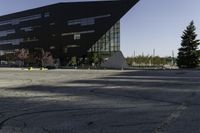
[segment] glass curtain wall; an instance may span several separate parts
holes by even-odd
[[[107,33],[103,35],[91,48],[88,52],[91,53],[98,53],[105,57],[107,56],[111,56],[114,52],[120,51],[120,21],[118,21],[110,30],[106,32]]]

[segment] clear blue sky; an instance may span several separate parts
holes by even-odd
[[[121,23],[121,49],[125,56],[132,56],[135,50],[136,55],[144,53],[145,55],[152,54],[154,48],[156,51],[156,55],[165,56],[170,56],[173,49],[177,54],[177,48],[180,47],[181,37],[182,33],[191,20],[194,20],[195,24],[197,28],[197,33],[200,35],[200,0],[140,0],[140,2],[133,8],[122,18]],[[0,0],[1,4],[0,5],[0,15],[3,15],[15,12],[42,6],[59,2],[80,1],[85,1],[83,0]]]

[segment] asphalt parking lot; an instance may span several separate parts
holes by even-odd
[[[104,70],[62,70],[40,71],[6,70],[0,69],[0,133],[200,133],[200,70],[139,70],[126,71]]]

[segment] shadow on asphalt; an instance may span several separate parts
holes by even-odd
[[[0,114],[1,121],[0,126],[0,132],[7,124],[11,127],[21,127],[17,124],[12,124],[22,120],[28,125],[30,116],[34,118],[35,116],[35,122],[32,122],[33,127],[38,127],[37,120],[41,120],[43,127],[41,130],[53,130],[54,127],[49,127],[48,125],[56,124],[55,128],[69,128],[75,132],[95,132],[111,130],[110,128],[115,128],[113,130],[123,131],[127,130],[127,132],[139,132],[138,129],[148,131],[152,132],[169,113],[168,111],[174,110],[174,106],[180,105],[189,97],[194,97],[199,91],[198,89],[200,85],[200,72],[194,71],[191,73],[187,71],[132,71],[126,72],[127,71],[117,74],[90,80],[80,80],[61,82],[57,85],[53,86],[43,85],[34,85],[7,89],[9,90],[25,94],[22,96],[0,98],[1,111]],[[61,125],[66,122],[71,123],[66,126]],[[191,105],[200,105],[197,103],[187,103]],[[45,117],[41,116],[45,113]],[[147,127],[143,129],[140,127]]]

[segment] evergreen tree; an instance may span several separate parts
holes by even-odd
[[[179,50],[177,60],[177,64],[179,68],[196,68],[198,65],[199,61],[199,57],[200,57],[198,53],[199,40],[196,39],[197,35],[195,32],[196,28],[193,21],[191,21],[189,25],[183,33],[182,37],[181,48],[177,49]]]
[[[90,64],[94,63],[96,66],[99,62],[100,63],[101,60],[99,55],[97,54],[99,53],[97,53],[93,52],[95,53],[90,53],[88,54],[89,62]]]
[[[76,66],[77,64],[77,59],[74,55],[71,59],[71,64],[72,66]]]

